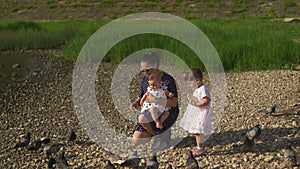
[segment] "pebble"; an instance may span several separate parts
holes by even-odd
[[[19,64],[13,64],[12,67],[12,68],[16,69],[14,68],[20,68],[22,66]]]
[[[297,121],[293,121],[292,124],[293,127],[298,127]]]
[[[268,156],[266,157],[265,157],[264,161],[268,162],[272,160],[274,157],[272,156]]]

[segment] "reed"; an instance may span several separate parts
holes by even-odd
[[[13,50],[40,49],[44,49],[55,48],[59,46],[63,45],[75,35],[75,31],[72,27],[60,26],[54,28],[50,28],[53,26],[48,27],[40,23],[36,23],[32,21],[21,21],[17,20],[15,21],[3,21],[0,25],[0,50]],[[57,23],[52,23],[52,25],[57,25]]]
[[[223,65],[224,69],[228,71],[266,70],[287,68],[292,70],[295,65],[300,63],[300,23],[287,23],[272,21],[267,18],[234,18],[229,19],[193,19],[189,20],[201,30],[208,37],[218,53]],[[75,60],[79,54],[83,46],[92,34],[108,22],[98,20],[96,21],[77,21],[55,22],[40,22],[36,23],[28,22],[20,22],[12,24],[5,21],[0,22],[0,50],[23,49],[37,49],[41,48],[46,49],[64,45],[64,57],[69,60]],[[151,34],[144,34],[127,38],[114,46],[107,54],[104,58],[104,61],[108,61],[114,63],[119,63],[133,52],[147,48],[160,48],[171,52],[175,54],[183,60],[191,67],[197,66],[204,68],[201,61],[190,48],[181,42],[175,39],[161,35]]]

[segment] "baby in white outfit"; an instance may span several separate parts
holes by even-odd
[[[163,81],[161,79],[163,75],[163,72],[158,69],[151,68],[151,73],[148,80],[149,86],[147,89],[147,91],[142,98],[140,102],[142,106],[141,112],[148,111],[151,113],[151,116],[156,125],[157,128],[163,128],[162,122],[166,120],[166,119],[169,115],[169,108],[164,106],[157,103],[157,99],[171,97],[175,96],[174,95],[174,94],[168,91],[166,86],[163,85]],[[150,94],[154,96],[156,101],[155,103],[149,103],[145,101],[146,99]],[[158,117],[159,117],[158,113],[162,113],[160,120]]]

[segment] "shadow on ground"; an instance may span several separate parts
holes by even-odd
[[[261,129],[262,132],[259,138],[255,141],[255,145],[252,149],[247,151],[260,153],[269,152],[277,152],[284,149],[287,144],[291,142],[292,146],[300,146],[300,138],[294,136],[298,133],[299,134],[300,127],[293,128],[283,128]],[[242,142],[244,141],[246,130],[241,130],[239,131],[230,131],[218,133],[214,133],[209,137],[205,143],[206,147],[211,148],[217,146],[224,146],[229,145],[230,149],[222,149],[213,152],[209,155],[232,154],[245,152]],[[175,146],[175,148],[179,148],[192,147],[196,146],[196,144],[194,136],[188,136]]]

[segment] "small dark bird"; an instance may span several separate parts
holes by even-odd
[[[43,153],[45,154],[46,158],[48,158],[52,156],[50,155],[57,153],[64,144],[58,143],[54,143],[50,145],[48,145],[43,147]]]
[[[286,148],[285,149],[284,154],[285,166],[288,167],[293,167],[297,165],[297,163],[296,154],[294,150],[292,149],[291,144],[288,144]]]
[[[251,140],[258,138],[261,134],[261,131],[260,126],[258,123],[254,128],[246,133],[246,136]]]
[[[105,165],[104,169],[116,169],[114,165],[112,164],[110,160],[107,160],[106,163],[106,167]]]
[[[246,135],[244,142],[244,144],[245,148],[250,149],[248,148],[252,148],[254,144],[254,139],[258,138],[261,134],[261,130],[259,124],[257,124],[254,128],[247,132]]]
[[[65,153],[63,150],[62,152],[59,157],[59,159],[58,157],[56,161],[58,168],[65,169],[69,168],[69,166],[66,158],[65,157]]]
[[[27,149],[30,150],[39,150],[37,149],[41,148],[41,141],[39,140],[37,140],[33,142],[30,142]]]
[[[147,164],[146,169],[158,169],[159,167],[159,163],[158,163],[156,155],[152,156],[151,158]]]
[[[76,135],[75,131],[73,130],[72,129],[70,136],[69,137],[69,141],[75,142],[73,141],[75,141],[77,136]]]
[[[268,107],[265,109],[260,110],[259,112],[263,112],[268,115],[270,115],[275,112],[277,105],[273,105],[269,107]]]
[[[44,144],[48,144],[50,142],[50,138],[48,137],[44,137],[40,139],[41,143]]]
[[[23,147],[27,146],[30,142],[31,133],[29,132],[23,137],[25,138],[22,138],[20,142],[19,142],[13,147],[16,148]]]
[[[186,163],[186,169],[199,169],[199,166],[197,161],[194,157],[192,151],[189,151],[189,155],[187,160]]]
[[[137,152],[135,152],[129,157],[128,158],[128,159],[124,161],[124,162],[119,165],[122,167],[130,167],[135,168],[133,167],[138,167],[139,163],[139,158],[137,154]]]
[[[53,166],[56,162],[57,161],[53,158],[50,158],[48,162],[48,169],[53,169],[54,167]]]

